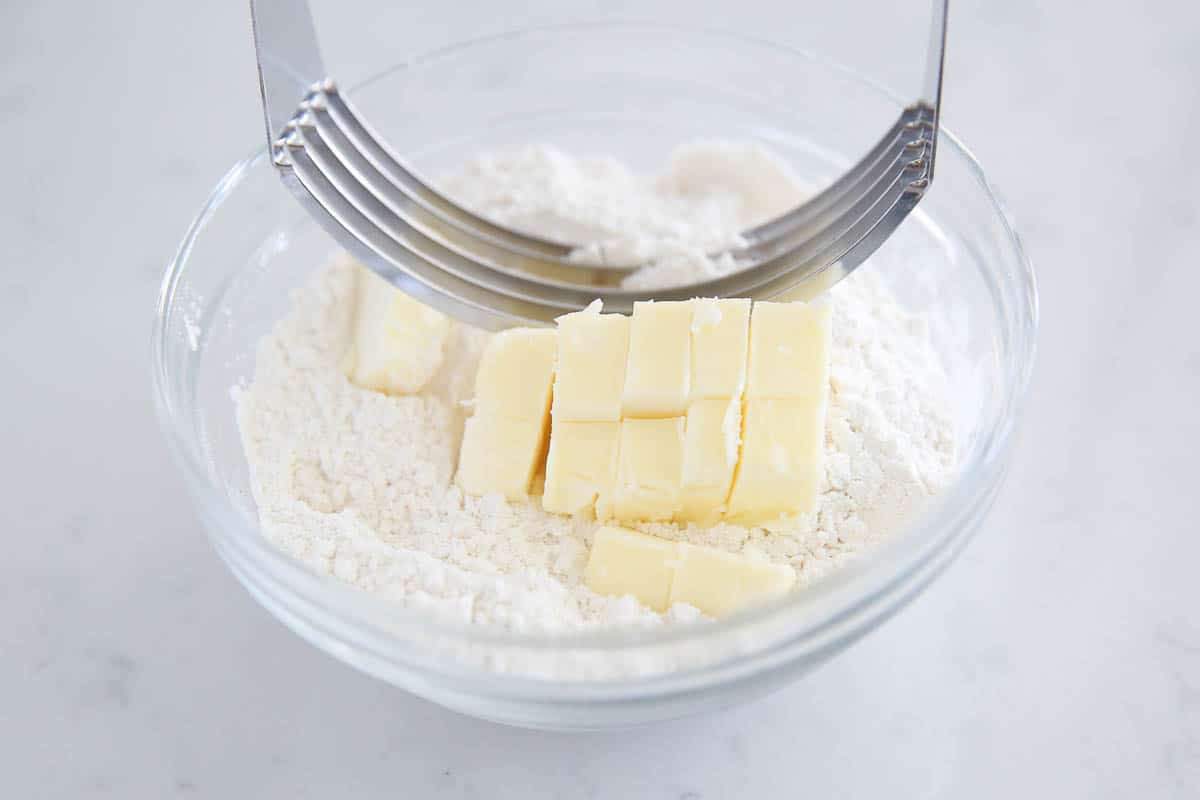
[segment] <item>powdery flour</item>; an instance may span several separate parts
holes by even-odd
[[[441,371],[430,388],[418,396],[390,397],[353,387],[338,368],[348,342],[355,265],[342,257],[295,294],[293,310],[260,345],[253,383],[234,394],[264,532],[276,545],[309,565],[395,602],[448,618],[518,630],[571,631],[600,626],[672,623],[700,617],[695,609],[678,606],[662,616],[627,598],[600,597],[582,585],[581,578],[595,523],[545,513],[537,502],[511,504],[498,496],[466,497],[452,482],[464,415],[485,333],[456,324]],[[901,526],[946,484],[953,467],[955,444],[947,389],[923,321],[899,308],[869,265],[835,287],[830,399],[824,484],[816,513],[757,528],[656,523],[636,526],[659,536],[698,542],[794,565],[798,591]],[[586,256],[649,261],[626,285],[663,285],[721,273],[736,266],[730,259],[710,259],[705,253],[737,242],[738,231],[782,211],[801,199],[801,187],[783,164],[757,146],[702,142],[677,149],[665,175],[641,177],[611,159],[576,159],[546,146],[477,159],[442,183],[449,193],[502,222],[545,235],[589,243]]]

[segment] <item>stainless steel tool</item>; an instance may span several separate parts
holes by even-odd
[[[582,264],[570,258],[572,246],[504,228],[456,204],[419,177],[367,127],[324,69],[307,0],[250,0],[270,156],[285,183],[320,224],[346,249],[401,289],[446,312],[482,327],[496,329],[518,324],[540,324],[601,298],[607,311],[629,312],[635,300],[718,296],[768,298],[787,291],[816,295],[851,271],[882,244],[920,200],[931,184],[936,151],[948,0],[934,0],[923,96],[906,108],[876,144],[849,171],[800,206],[743,234],[744,244],[731,253],[743,267],[733,273],[698,283],[652,291],[625,290],[612,285],[635,264]]]

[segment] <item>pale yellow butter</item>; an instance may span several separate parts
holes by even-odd
[[[475,382],[474,404],[476,411],[482,410],[510,417],[532,417],[542,421],[549,414],[557,347],[557,333],[552,329],[515,328],[498,333],[491,337],[481,356]]]
[[[741,411],[740,401],[729,398],[710,398],[693,401],[687,415],[681,485],[681,506],[675,517],[682,521],[713,522],[724,512],[739,454]]]
[[[685,413],[689,394],[692,305],[690,301],[677,302],[635,302],[631,321],[628,357],[622,398],[621,415],[626,418],[656,418],[681,416]]]
[[[529,497],[531,484],[545,453],[544,447],[545,423],[531,419],[506,419],[478,413],[465,424],[456,482],[466,492],[473,495],[498,493],[511,501]]]
[[[511,352],[510,363],[485,357],[479,373],[476,420],[468,428],[464,457],[464,487],[473,476],[508,470],[503,478],[485,478],[513,497],[529,490],[524,461],[504,454],[534,436],[534,415],[522,416],[524,407],[545,409],[544,384],[525,380],[522,363],[544,361],[552,349],[553,397],[543,507],[552,512],[622,520],[714,522],[724,517],[749,525],[812,510],[821,471],[830,343],[830,309],[818,304],[699,300],[635,304],[633,318],[601,314],[596,306],[559,318],[558,333],[525,331],[508,343],[503,333],[495,340]],[[487,428],[489,407],[494,418],[509,420],[511,432]]]
[[[765,522],[783,515],[812,511],[815,505],[816,490],[823,464],[825,412],[826,400],[822,398],[790,399],[748,399],[744,407],[741,455],[729,500],[728,516],[743,522]]]
[[[831,344],[831,310],[826,304],[755,302],[751,316],[746,398],[824,398],[828,392],[829,372],[829,355]]]
[[[457,482],[468,493],[479,495],[496,492],[510,499],[522,499],[528,496],[532,481],[546,453],[557,334],[553,330],[513,329],[498,334],[490,340],[482,356],[476,379],[474,415],[466,423],[460,454]]]
[[[411,298],[365,267],[358,267],[356,277],[355,310],[350,349],[343,363],[345,372],[350,381],[363,388],[394,395],[416,393],[427,385],[442,363],[445,345],[451,330],[451,321],[443,314]]]
[[[795,575],[792,567],[754,560],[709,547],[676,542],[613,526],[605,526],[596,531],[584,576],[584,584],[599,594],[614,596],[631,595],[650,608],[662,612],[675,603],[686,603],[711,616],[722,616],[772,596],[786,592],[794,585]]]
[[[546,476],[542,503],[545,510],[556,513],[589,516],[594,515],[601,519],[611,518],[613,514],[613,500],[621,422],[562,422],[554,420],[546,469]]]
[[[595,534],[584,577],[585,585],[599,594],[614,596],[631,595],[645,605],[661,613],[668,608],[679,549],[675,542],[617,527],[601,527]]]
[[[555,422],[615,422],[621,419],[621,398],[625,380],[625,367],[629,349],[630,319],[620,314],[600,314],[597,308],[565,315],[558,318],[558,345],[552,414]]]
[[[684,441],[684,417],[662,419],[625,419],[621,424],[620,447],[615,498],[615,518],[625,520],[669,520],[679,511],[681,496],[681,477]]]
[[[718,617],[738,610],[772,596],[787,592],[794,585],[795,573],[790,566],[758,561],[712,548],[680,543],[678,565],[673,577],[668,604],[686,603],[711,616]]]
[[[691,333],[691,365],[690,396],[693,400],[711,398],[741,398],[745,387],[751,301],[742,299],[701,299],[695,301]]]

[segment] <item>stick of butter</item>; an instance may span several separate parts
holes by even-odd
[[[596,531],[584,576],[585,585],[599,594],[612,596],[631,595],[650,608],[662,612],[675,603],[687,603],[713,617],[733,612],[768,597],[788,591],[794,585],[795,573],[790,566],[758,561],[712,548],[676,542],[613,526],[605,526]]]
[[[411,298],[365,267],[356,269],[355,315],[351,346],[344,363],[347,378],[360,387],[393,395],[416,393],[426,386],[442,363],[445,345],[451,329],[451,322],[445,315]]]
[[[527,498],[533,478],[545,455],[550,426],[549,416],[557,339],[556,331],[543,329],[512,329],[495,335],[484,350],[476,378],[474,415],[465,424],[457,481],[465,491],[477,495],[497,492],[511,500]]]
[[[555,351],[550,435],[543,507],[552,512],[608,519],[712,523],[723,517],[750,525],[813,509],[821,469],[828,384],[831,315],[828,307],[797,302],[751,304],[742,300],[636,303],[632,319],[599,312],[599,306],[560,317]],[[471,454],[488,474],[514,466],[508,453],[532,435],[529,431],[481,432],[471,428]],[[503,384],[505,369],[522,381],[522,358],[514,358],[485,379],[490,361],[480,367],[480,408],[489,407],[486,387]],[[512,389],[513,405],[504,418],[526,420],[516,410],[523,404],[544,408],[544,385],[539,377],[529,398]],[[508,491],[520,495],[524,471],[514,474]]]

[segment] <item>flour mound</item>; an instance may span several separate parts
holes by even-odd
[[[390,397],[350,385],[338,366],[348,344],[355,265],[341,256],[294,295],[293,309],[260,344],[252,384],[235,392],[237,414],[264,533],[277,546],[316,569],[400,604],[443,618],[522,631],[568,632],[600,627],[669,624],[697,620],[700,612],[682,605],[660,615],[627,598],[601,597],[582,585],[583,568],[596,523],[545,513],[538,502],[514,503],[497,496],[467,497],[452,482],[465,411],[486,334],[456,323],[441,370],[430,388],[416,396]],[[911,520],[952,476],[955,444],[948,389],[922,320],[899,307],[877,276],[864,267],[830,292],[834,313],[825,479],[815,512],[763,527],[646,524],[634,526],[652,534],[763,556],[796,568],[799,591]],[[478,158],[444,181],[447,192],[502,223],[565,240],[588,241],[587,254],[644,260],[650,265],[626,279],[632,287],[692,281],[737,266],[706,254],[736,242],[739,231],[775,215],[802,198],[802,188],[780,160],[754,145],[699,143],[679,148],[663,176],[643,177],[609,158],[576,159],[546,146]]]

